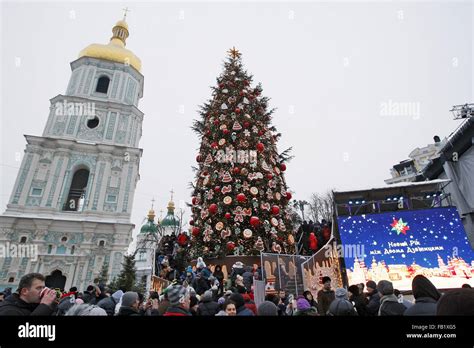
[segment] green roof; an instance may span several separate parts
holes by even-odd
[[[156,233],[157,231],[157,225],[152,221],[154,220],[148,220],[141,228],[140,233]]]
[[[179,226],[179,222],[171,211],[168,211],[168,214],[161,220],[160,225],[164,227],[175,227]]]

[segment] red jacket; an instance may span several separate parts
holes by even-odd
[[[309,248],[314,251],[317,250],[318,246],[318,242],[313,232],[311,232],[309,238]]]
[[[243,294],[243,296],[245,303],[245,307],[252,311],[255,314],[253,315],[257,315],[257,308],[255,304],[251,299],[250,295],[248,294]]]

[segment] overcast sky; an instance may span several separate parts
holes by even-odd
[[[154,196],[156,210],[166,210],[170,189],[174,188],[176,201],[190,201],[189,182],[193,180],[192,170],[199,145],[198,138],[190,129],[198,107],[208,99],[228,49],[235,45],[243,54],[243,63],[256,82],[263,82],[263,95],[271,97],[270,106],[278,108],[274,115],[274,124],[283,135],[278,145],[280,151],[292,146],[295,158],[288,165],[286,179],[296,199],[308,199],[312,192],[382,186],[392,165],[405,159],[412,150],[432,142],[434,135],[446,136],[459,125],[448,112],[453,105],[472,101],[472,2],[305,2],[296,4],[283,2],[160,2],[156,3],[90,2],[5,2],[1,3],[0,154],[0,211],[4,211],[20,166],[16,153],[23,153],[26,144],[23,134],[41,135],[48,116],[49,99],[65,92],[70,76],[70,62],[76,59],[80,50],[91,43],[108,43],[114,23],[122,17],[122,8],[128,6],[131,10],[127,17],[130,33],[126,46],[141,58],[145,80],[144,96],[138,107],[145,113],[140,147],[144,150],[140,166],[140,177],[133,206],[132,222],[140,226]],[[384,114],[384,107],[404,104],[412,107],[405,115]]]

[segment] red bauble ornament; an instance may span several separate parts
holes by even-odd
[[[285,171],[286,170],[286,166],[283,162],[280,166],[281,171]]]
[[[214,203],[210,205],[208,209],[211,214],[215,214],[216,213],[218,209],[217,204]]]
[[[262,136],[264,133],[263,129],[262,131],[261,129],[258,133],[259,136]]]
[[[208,136],[211,135],[211,131],[208,129],[206,132],[207,137]]]
[[[271,180],[273,177],[274,176],[270,173],[269,172],[266,176],[268,180]]]
[[[196,156],[196,161],[198,162],[202,162],[203,158],[203,156],[199,154],[199,155]]]
[[[243,125],[244,127],[245,128],[249,128],[250,126],[250,124],[247,120],[246,123],[245,121]]]
[[[225,216],[226,219],[230,219],[231,218],[231,214],[230,213],[226,213]]]
[[[230,130],[226,129],[224,129],[223,132],[226,136],[227,135],[230,133]]]
[[[195,205],[196,205],[197,198],[196,197],[192,197],[192,204]]]
[[[211,142],[211,147],[214,148],[218,148],[218,143],[217,142],[213,142],[212,144]]]
[[[240,91],[239,94],[241,96],[245,95],[244,94],[244,91]]]
[[[287,200],[291,200],[292,196],[291,192],[286,192],[286,196]]]
[[[256,146],[256,147],[259,152],[263,152],[264,148],[264,144],[262,143],[258,143]]]
[[[191,226],[194,225],[194,220],[190,220],[189,223]]]
[[[216,186],[214,189],[215,192],[220,192],[221,189],[220,186]]]
[[[274,205],[273,207],[272,205],[271,211],[273,215],[278,215],[280,211],[280,208],[278,206]]]
[[[235,112],[238,113],[242,112],[241,111],[241,109],[237,107],[236,109],[235,107]]]
[[[219,83],[219,88],[223,88],[225,85],[224,83]]]
[[[249,85],[249,81],[247,80],[245,80],[243,81],[245,86],[248,86]]]
[[[239,174],[240,172],[240,168],[238,167],[234,167],[233,170],[234,175],[235,174]]]
[[[229,251],[233,251],[235,248],[235,243],[233,242],[228,242],[227,244],[227,248]]]
[[[260,223],[260,221],[258,217],[254,216],[253,215],[250,219],[250,223],[253,227],[257,227]]]
[[[214,125],[217,125],[215,126],[219,125],[219,120],[214,120],[213,124],[214,122]]]
[[[246,197],[245,194],[241,193],[239,193],[236,197],[237,201],[240,202],[244,202],[246,201]]]
[[[193,227],[192,231],[192,235],[194,236],[198,236],[200,232],[200,231],[199,227]]]

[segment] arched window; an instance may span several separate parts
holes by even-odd
[[[27,240],[27,237],[23,236],[22,236],[20,240],[20,244],[25,244]]]
[[[68,195],[68,197],[63,210],[70,211],[78,211],[80,206],[83,207],[80,203],[84,200],[85,194],[85,190],[87,186],[89,175],[89,170],[85,169],[80,169],[75,172],[72,180]]]
[[[53,253],[52,252],[53,245],[48,245],[48,248],[47,253],[49,254]]]
[[[75,251],[75,247],[74,244],[71,248],[71,255],[74,255]]]
[[[99,246],[100,247],[104,247],[105,243],[105,241],[104,240],[100,240],[99,243],[98,247]]]
[[[13,283],[14,281],[14,277],[10,277],[8,280],[9,283]]]
[[[96,88],[96,92],[108,94],[107,93],[110,81],[109,77],[105,76],[101,76],[98,80]]]

